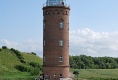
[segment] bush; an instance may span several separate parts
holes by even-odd
[[[39,68],[34,68],[30,73],[31,76],[38,75],[39,75],[41,71],[40,70]]]
[[[2,46],[2,49],[9,49],[5,46]]]
[[[18,50],[14,50],[16,49],[11,48],[11,51],[13,51],[19,59],[24,59]]]
[[[0,50],[1,51],[2,51],[1,47]]]
[[[27,72],[32,71],[30,69],[25,67],[22,65],[17,65],[13,68],[15,68],[20,71],[23,72]]]
[[[42,69],[42,65],[38,64],[40,63],[30,62],[29,65],[35,68],[36,67],[40,69],[41,71]]]
[[[29,65],[33,67],[37,67],[37,63],[33,62],[30,62]]]
[[[25,62],[22,58],[20,61],[22,63],[26,63],[26,60]]]
[[[36,53],[32,52],[31,53],[31,54],[36,55]]]

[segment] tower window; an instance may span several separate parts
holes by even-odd
[[[61,28],[63,28],[63,23],[64,22],[60,21],[59,28],[63,29]]]
[[[54,78],[56,78],[56,74],[54,74]]]
[[[50,78],[49,77],[48,73],[47,75],[46,73],[46,79]]]
[[[43,24],[43,28],[45,29],[45,21]]]
[[[45,55],[43,58],[43,59],[45,63]]]
[[[59,40],[59,46],[63,46],[64,43],[63,40]]]
[[[60,78],[63,78],[62,74],[60,74]]]
[[[59,57],[59,62],[63,62],[63,57],[61,57],[63,56]]]
[[[44,47],[45,45],[45,39],[44,41]]]

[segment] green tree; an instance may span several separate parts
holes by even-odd
[[[5,46],[2,46],[2,49],[9,49]]]

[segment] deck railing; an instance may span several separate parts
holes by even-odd
[[[54,3],[45,3],[44,2],[43,7],[52,6],[61,6],[70,7],[70,5],[66,3],[56,3],[52,2]]]

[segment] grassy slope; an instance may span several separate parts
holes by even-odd
[[[2,49],[2,51],[0,51],[0,79],[3,78],[16,78],[23,77],[24,78],[29,76],[29,74],[25,72],[21,72],[15,69],[14,66],[17,65],[23,65],[25,64],[21,63],[17,57],[11,50],[7,49]],[[25,58],[23,59],[27,62],[35,62],[41,64],[42,64],[42,59],[39,57],[35,55],[31,54],[21,53],[21,55]]]
[[[21,53],[21,55],[25,58],[23,59],[27,62],[34,62],[42,64],[42,58],[39,57],[33,54],[31,54]]]
[[[83,79],[94,78],[102,78],[107,79],[108,78],[112,78],[116,79],[117,78],[118,80],[118,69],[74,69],[70,71],[73,71],[71,72],[75,71],[79,71],[79,78],[85,78]]]
[[[2,49],[2,51],[0,51],[0,80],[3,78],[12,78],[10,79],[16,78],[25,78],[29,77],[29,74],[25,72],[21,72],[15,69],[14,66],[19,64],[23,65],[19,60],[17,57],[11,50],[7,49]],[[88,78],[92,78],[90,77],[97,78],[117,78],[118,80],[118,69],[76,69],[78,70],[80,74],[79,73],[79,78],[85,78],[83,79]],[[35,55],[31,54],[21,53],[21,55],[25,58],[23,59],[27,62],[35,62],[41,64],[42,64],[42,59],[39,57]],[[72,71],[70,72],[77,71],[73,69],[74,70],[70,70]],[[20,80],[22,79],[18,79]]]

